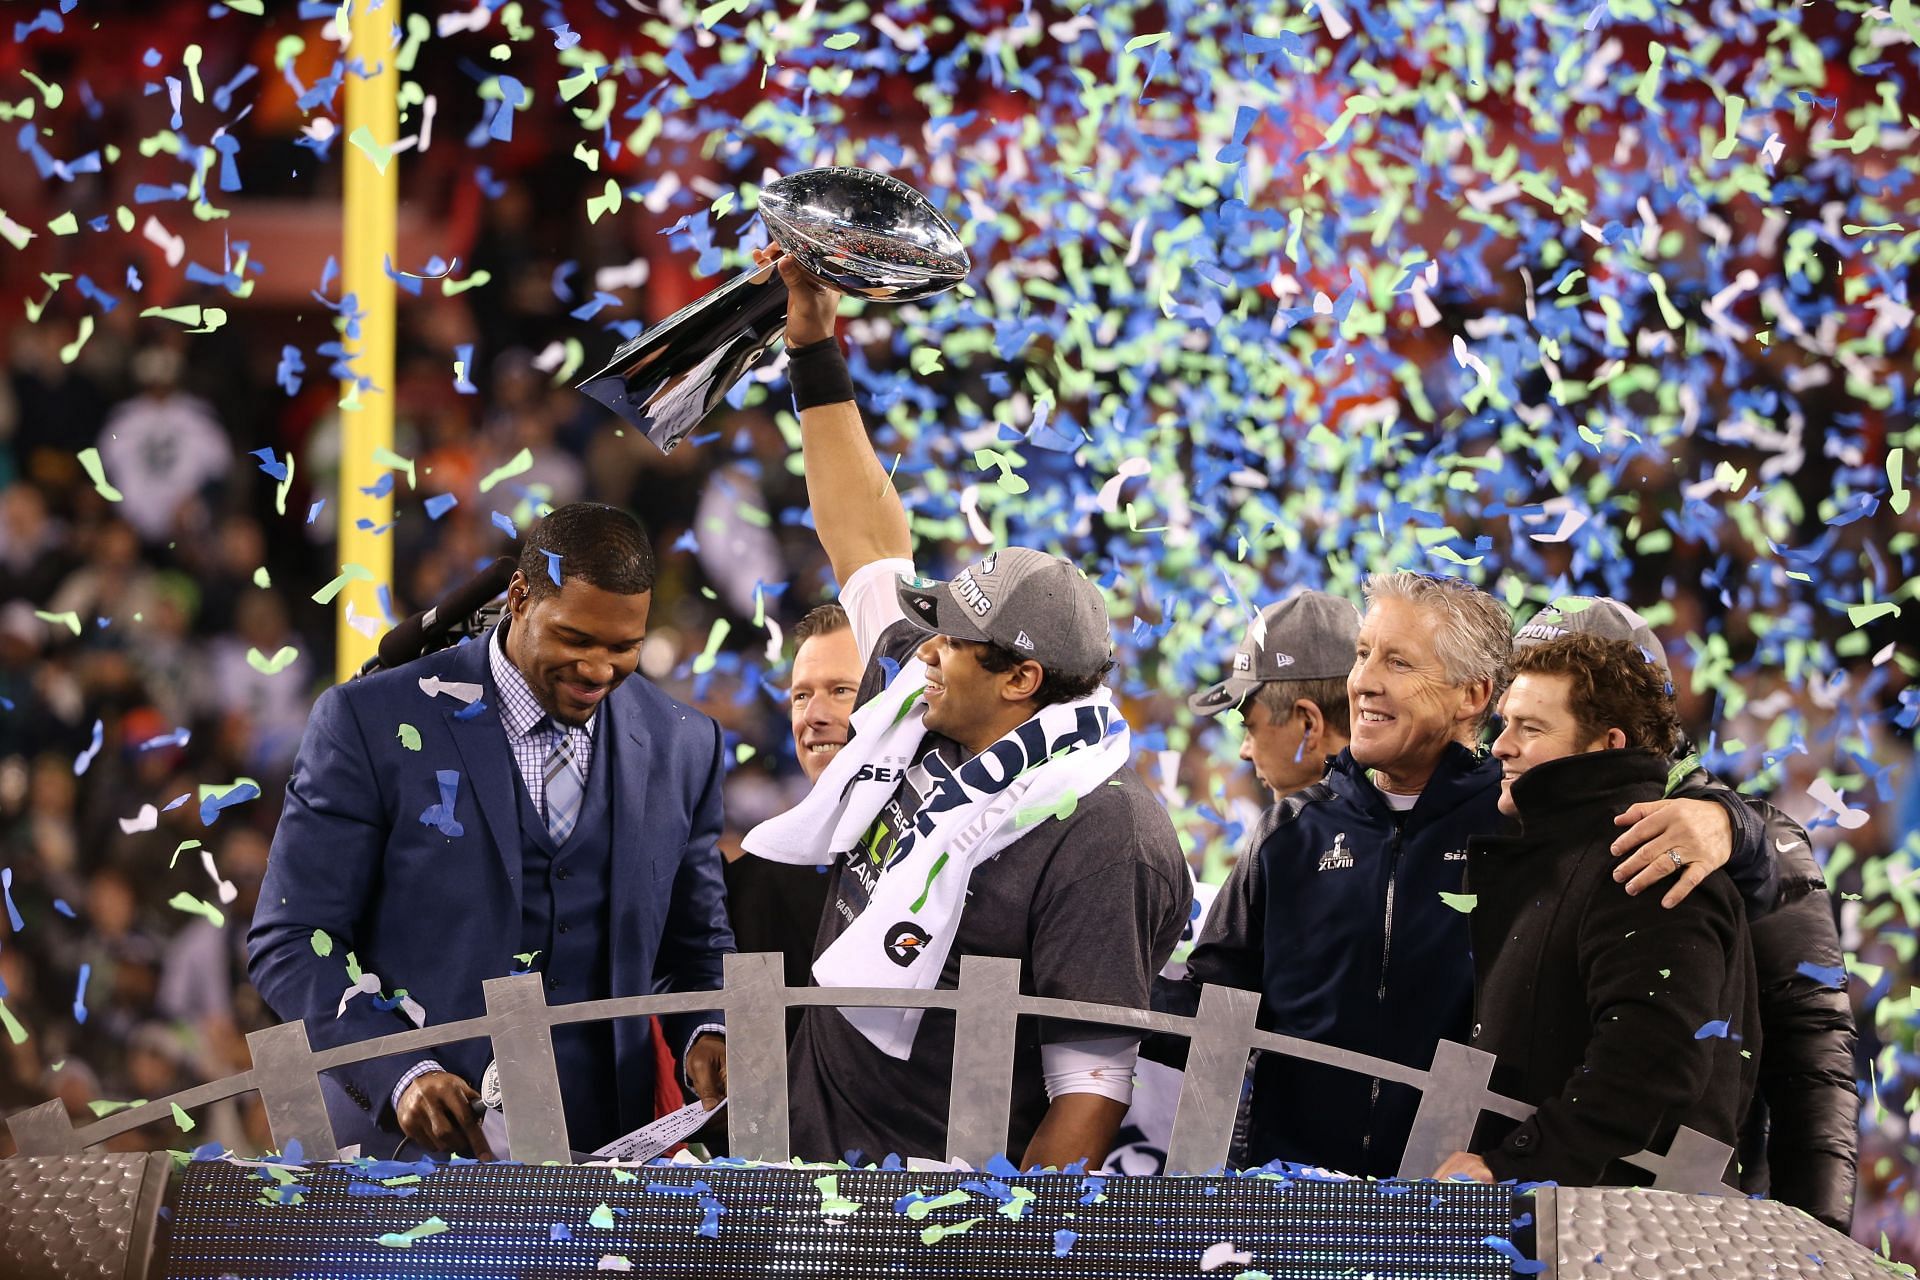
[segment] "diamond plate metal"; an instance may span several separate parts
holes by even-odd
[[[12,1280],[138,1280],[147,1273],[171,1157],[164,1152],[81,1156],[17,1156],[0,1161],[0,1274]]]
[[[1687,1195],[1663,1191],[1557,1187],[1551,1192],[1552,1240],[1558,1258],[1553,1280],[1750,1280],[1754,1277],[1883,1280],[1890,1273],[1871,1251],[1803,1213],[1781,1203],[1712,1195]]]

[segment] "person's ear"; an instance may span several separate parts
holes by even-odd
[[[1616,750],[1624,748],[1627,744],[1626,734],[1618,728],[1611,727],[1607,730],[1604,740],[1604,748]]]
[[[1006,681],[1001,687],[1002,697],[1008,701],[1017,702],[1029,700],[1037,694],[1045,676],[1044,670],[1039,663],[1032,660],[1023,660],[1005,673]]]
[[[1461,686],[1462,699],[1460,708],[1456,715],[1456,720],[1462,723],[1468,723],[1481,719],[1492,703],[1493,683],[1490,679],[1479,679]]]
[[[521,571],[517,569],[511,575],[507,591],[507,608],[517,621],[522,615],[530,594],[530,590],[527,580]]]
[[[1301,724],[1303,752],[1317,752],[1323,740],[1326,721],[1321,708],[1311,699],[1296,699],[1293,709],[1294,716]]]

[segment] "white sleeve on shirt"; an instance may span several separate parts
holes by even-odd
[[[1042,1044],[1040,1050],[1044,1084],[1050,1102],[1069,1094],[1094,1094],[1125,1104],[1130,1103],[1133,1093],[1133,1075],[1140,1040],[1136,1037],[1118,1036],[1084,1041]]]
[[[841,587],[838,600],[848,615],[862,668],[870,661],[877,641],[890,626],[907,617],[896,595],[896,583],[901,578],[915,576],[914,563],[908,558],[887,558],[871,562],[855,571]]]

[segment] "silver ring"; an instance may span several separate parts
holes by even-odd
[[[1678,846],[1666,851],[1665,856],[1671,860],[1676,870],[1681,868],[1685,865],[1685,861]]]

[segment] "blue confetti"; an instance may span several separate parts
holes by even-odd
[[[1496,1236],[1490,1235],[1483,1238],[1482,1243],[1498,1252],[1509,1261],[1512,1273],[1518,1275],[1536,1275],[1545,1271],[1546,1264],[1540,1261],[1529,1259],[1509,1240]]]
[[[441,494],[428,497],[424,504],[425,510],[430,519],[438,520],[448,511],[458,505],[458,499],[456,495],[450,494]]]
[[[96,719],[92,731],[91,744],[77,756],[73,769],[75,776],[80,776],[85,774],[102,748],[104,740],[104,726],[101,720]]]
[[[14,902],[11,892],[13,881],[13,873],[10,867],[0,868],[0,896],[4,896],[6,912],[12,930],[17,933],[24,929],[24,922]]]
[[[286,464],[277,460],[273,448],[266,447],[253,451],[248,455],[260,460],[259,470],[277,481],[286,481],[288,472]],[[290,352],[296,349],[287,348]]]
[[[491,512],[491,523],[506,533],[509,537],[517,539],[519,536],[517,527],[511,518],[496,510]]]
[[[562,554],[554,552],[542,550],[547,559],[549,575],[553,583],[557,587],[563,586],[561,571]]]
[[[199,813],[203,826],[210,827],[215,824],[221,811],[256,798],[261,794],[259,787],[251,783],[242,782],[237,784],[225,793],[209,795],[201,802]]]
[[[1702,1040],[1712,1038],[1728,1038],[1730,1033],[1730,1023],[1726,1020],[1713,1020],[1702,1025],[1694,1034],[1695,1040]]]
[[[1061,1229],[1055,1231],[1053,1235],[1053,1256],[1060,1258],[1066,1257],[1071,1251],[1078,1238],[1078,1233],[1070,1229]]]
[[[1797,973],[1810,978],[1824,986],[1839,989],[1846,985],[1847,973],[1844,965],[1822,966],[1809,962],[1803,962],[1797,966]]]
[[[77,919],[77,913],[64,899],[54,898],[52,905],[54,910],[67,919]]]
[[[454,816],[461,774],[454,770],[437,770],[436,777],[440,798],[440,803],[430,806],[421,813],[419,820],[422,824],[434,827],[447,837],[458,837],[464,835],[464,827]]]
[[[73,1004],[73,1015],[77,1023],[84,1024],[87,1020],[88,1011],[85,1002],[87,988],[91,973],[91,965],[83,962],[80,966]]]

